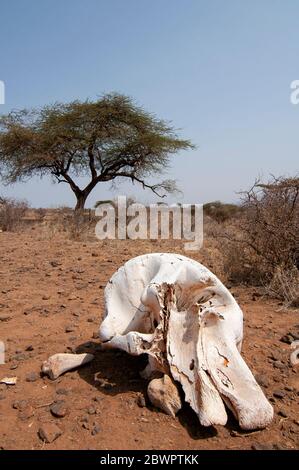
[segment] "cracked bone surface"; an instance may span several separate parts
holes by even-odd
[[[266,427],[273,419],[273,410],[240,353],[243,336],[243,314],[235,299],[215,275],[199,263],[181,255],[166,253],[154,253],[140,256],[129,261],[112,276],[105,289],[105,315],[99,331],[99,335],[103,348],[118,348],[133,355],[148,354],[150,361],[142,376],[149,378],[165,374],[182,386],[186,400],[196,413],[202,425],[207,426],[227,423],[226,405],[233,412],[241,428],[248,430]]]
[[[54,380],[67,371],[72,370],[92,361],[95,357],[91,354],[87,353],[77,354],[59,353],[52,356],[46,361],[42,365],[42,372],[47,375],[48,375],[50,379]]]

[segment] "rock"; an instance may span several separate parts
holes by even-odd
[[[63,388],[60,388],[56,390],[56,394],[61,395],[68,395],[69,393],[69,391],[68,390]]]
[[[38,380],[40,376],[35,372],[31,372],[26,375],[26,382],[34,382]]]
[[[286,411],[284,410],[279,410],[278,415],[283,417],[286,418],[288,417],[288,415]]]
[[[253,445],[252,443],[251,449],[254,450],[273,450],[273,445],[271,444],[255,443]]]
[[[33,351],[34,349],[35,348],[31,345],[28,346],[24,349],[27,351]]]
[[[7,322],[7,321],[11,320],[12,317],[8,314],[1,314],[0,317],[0,322]]]
[[[168,375],[164,375],[163,377],[158,379],[154,379],[149,383],[147,391],[149,399],[153,406],[163,410],[167,414],[175,417],[176,413],[180,410],[182,406],[180,396],[178,390],[176,386],[172,380]]]
[[[287,447],[282,443],[276,443],[278,444],[273,444],[273,450],[287,450]]]
[[[68,333],[73,332],[75,331],[75,327],[73,325],[69,325],[65,327],[65,332]]]
[[[288,381],[288,385],[293,388],[293,391],[299,393],[299,374],[296,373],[294,376],[289,377]]]
[[[93,401],[95,401],[99,403],[104,399],[100,398],[102,397],[97,396],[93,397]]]
[[[97,424],[95,424],[91,432],[91,433],[93,436],[97,434],[101,431],[101,427]]]
[[[20,400],[18,401],[14,401],[12,405],[13,408],[18,410],[20,411],[24,411],[29,404],[28,400]]]
[[[137,405],[142,408],[145,407],[146,407],[146,403],[145,399],[143,395],[139,395],[137,399]]]
[[[280,341],[287,344],[291,344],[293,340],[293,337],[291,335],[287,334],[283,336],[280,339]]]
[[[24,421],[34,416],[34,411],[33,407],[29,404],[24,409],[19,412],[19,418],[20,420]]]
[[[280,361],[278,361],[280,360],[276,361],[273,363],[273,367],[281,370],[286,370],[287,368],[287,366]]]
[[[276,398],[282,399],[284,398],[286,394],[285,391],[281,390],[276,390],[274,391],[273,392],[273,396]]]
[[[42,300],[46,300],[44,301],[50,300],[50,296],[48,295],[43,295],[42,298]]]
[[[265,388],[268,388],[269,386],[269,381],[267,377],[265,375],[261,374],[257,374],[255,377],[256,380],[259,385]]]
[[[14,354],[16,355],[12,356],[11,360],[21,362],[25,360],[26,359],[26,355],[23,353],[17,353],[19,354]]]
[[[45,423],[39,428],[38,433],[40,439],[47,443],[51,443],[63,434],[63,432],[56,424],[52,423]]]
[[[50,262],[50,265],[53,267],[57,267],[61,265],[61,263],[57,261],[54,260]]]
[[[57,401],[53,404],[51,405],[50,410],[51,412],[55,417],[62,418],[66,416],[69,410],[64,401],[62,399],[61,401]]]
[[[90,406],[87,411],[89,415],[93,415],[96,414],[96,408],[94,406]]]

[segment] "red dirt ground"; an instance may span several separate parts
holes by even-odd
[[[140,378],[139,371],[145,366],[145,358],[135,358],[118,351],[101,352],[94,333],[98,330],[103,310],[103,290],[110,277],[119,266],[132,257],[151,251],[166,251],[179,252],[203,262],[201,253],[183,252],[181,244],[172,242],[116,241],[71,241],[60,235],[48,237],[37,230],[29,230],[22,233],[0,233],[0,338],[6,345],[6,365],[0,365],[0,378],[16,376],[18,380],[15,386],[0,385],[0,448],[6,449],[248,449],[255,447],[295,449],[299,447],[299,372],[289,366],[290,346],[279,339],[299,324],[298,310],[285,310],[278,302],[255,295],[253,289],[241,287],[231,289],[243,309],[245,317],[245,334],[243,353],[245,360],[262,385],[265,393],[274,405],[275,417],[268,429],[250,433],[242,432],[232,416],[226,427],[206,428],[200,426],[196,416],[187,405],[174,419],[151,407],[139,407],[138,397],[145,395],[146,382]],[[55,352],[95,351],[96,360],[77,371],[69,372],[55,381],[39,376],[41,363]],[[39,428],[49,422],[57,424],[64,434],[50,444],[45,444],[38,435]],[[54,418],[49,409],[54,400],[64,400],[68,410],[65,418]],[[34,381],[27,381],[29,372],[39,374]],[[95,382],[94,375],[105,380]]]

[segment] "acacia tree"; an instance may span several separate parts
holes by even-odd
[[[144,188],[148,188],[161,197],[176,189],[174,181],[166,180],[152,185],[149,179],[153,176],[159,174],[168,167],[170,156],[181,150],[193,147],[190,141],[179,139],[173,128],[164,121],[138,107],[129,97],[117,94],[108,94],[95,101],[76,101],[66,104],[59,103],[36,110],[21,110],[0,117],[0,173],[4,181],[11,183],[25,180],[36,175],[50,175],[59,183],[67,183],[77,199],[76,209],[83,209],[87,198],[98,183],[103,182],[114,181],[118,178],[128,178],[133,182],[140,183]],[[76,181],[78,176],[88,176],[89,180],[85,187],[80,187]]]

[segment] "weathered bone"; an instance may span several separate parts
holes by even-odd
[[[79,367],[87,363],[91,362],[95,357],[91,354],[87,353],[77,354],[59,353],[52,356],[46,361],[42,364],[42,372],[47,375],[48,375],[50,379],[54,380],[64,373],[68,371]]]
[[[227,417],[224,403],[232,410],[243,429],[263,428],[269,424],[273,417],[273,410],[240,354],[243,336],[243,314],[234,298],[217,277],[202,265],[181,255],[157,253],[141,256],[130,260],[114,274],[105,289],[105,317],[100,327],[99,336],[104,348],[118,348],[134,355],[149,354],[149,364],[143,376],[150,377],[157,373],[169,375],[182,386],[187,401],[197,414],[201,423],[206,426],[226,423]]]
[[[297,366],[299,363],[299,340],[296,340],[291,343],[291,349],[295,350],[291,353],[290,358],[290,362],[292,366]]]

